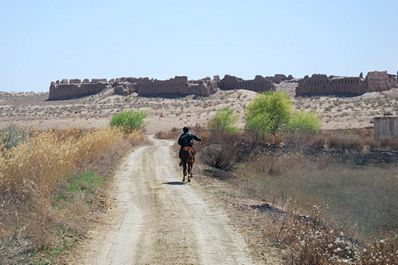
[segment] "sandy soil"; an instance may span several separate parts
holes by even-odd
[[[226,106],[232,107],[240,117],[239,126],[244,127],[243,119],[246,105],[258,94],[252,91],[242,90],[233,91],[219,91],[215,94],[204,98],[189,96],[182,98],[147,98],[134,95],[126,96],[112,95],[105,91],[99,94],[82,98],[62,101],[46,101],[47,94],[17,93],[0,93],[0,127],[4,126],[9,123],[14,123],[39,129],[72,127],[87,128],[100,128],[108,125],[109,120],[115,113],[129,109],[142,110],[148,112],[147,127],[148,133],[152,134],[162,130],[169,130],[174,127],[180,128],[186,125],[193,126],[198,124],[204,126],[217,110]],[[368,93],[358,97],[315,97],[307,98],[299,97],[295,98],[294,93],[297,83],[281,83],[276,90],[287,92],[291,97],[297,110],[315,111],[321,119],[323,129],[338,129],[371,127],[373,118],[387,114],[398,115],[398,89],[382,92]]]
[[[162,130],[169,130],[174,127],[182,127],[187,125],[194,126],[197,124],[202,125],[206,125],[209,118],[213,116],[217,109],[227,106],[233,107],[242,119],[244,114],[244,109],[248,101],[254,98],[257,93],[250,91],[221,91],[209,97],[203,98],[196,98],[189,96],[182,98],[151,98],[139,97],[135,95],[126,96],[110,95],[104,92],[96,95],[78,99],[59,101],[46,101],[47,96],[42,94],[36,95],[27,95],[23,96],[11,94],[0,94],[0,127],[10,123],[14,123],[25,126],[42,129],[55,128],[69,128],[73,127],[84,128],[98,128],[107,126],[111,117],[116,113],[121,111],[130,109],[146,111],[148,113],[147,126],[146,126],[148,133],[152,134]]]
[[[180,182],[181,176],[176,165],[176,161],[171,152],[172,141],[150,139],[154,144],[140,148],[125,158],[115,176],[114,184],[109,194],[113,200],[112,207],[105,217],[105,220],[89,233],[89,239],[81,248],[80,254],[75,257],[73,264],[204,264],[257,264],[250,252],[241,234],[231,225],[230,221],[223,210],[217,207],[215,202],[204,196],[194,181],[185,185]]]

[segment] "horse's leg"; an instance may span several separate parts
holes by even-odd
[[[192,179],[193,177],[193,163],[191,163],[190,166],[190,173]]]
[[[183,180],[182,180],[184,183],[185,179],[185,178],[187,174],[187,163],[185,162],[183,162]]]
[[[188,182],[192,181],[191,180],[192,174],[192,163],[190,162],[188,162]]]

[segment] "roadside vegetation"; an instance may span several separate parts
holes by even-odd
[[[314,132],[320,129],[321,124],[319,118],[314,114],[316,113],[302,111],[298,112],[294,110],[293,102],[292,102],[287,93],[281,92],[270,92],[259,94],[248,106],[246,112],[246,126],[247,130],[252,131],[263,136],[269,134],[276,136],[277,133],[288,130]]]
[[[53,264],[59,262],[59,257],[67,250],[71,249],[80,238],[84,236],[93,220],[106,210],[105,184],[111,175],[114,167],[123,155],[133,146],[143,142],[143,133],[139,130],[125,130],[124,123],[121,130],[118,126],[94,130],[70,129],[60,130],[32,131],[12,125],[1,131],[0,137],[2,144],[0,155],[0,264]],[[136,122],[131,127],[135,128]]]
[[[290,99],[282,92],[260,94],[247,108],[245,130],[238,131],[214,130],[210,127],[205,145],[200,152],[202,161],[208,166],[205,170],[205,174],[228,182],[243,192],[244,196],[266,202],[256,208],[271,218],[265,229],[261,229],[262,236],[268,240],[263,244],[270,244],[284,250],[284,259],[286,264],[298,265],[353,264],[370,265],[398,264],[398,246],[397,242],[398,222],[398,179],[396,175],[398,168],[398,155],[393,142],[378,142],[374,141],[370,130],[332,131],[319,131],[321,121],[313,112],[297,112],[293,110]],[[223,126],[236,126],[232,119],[224,119],[228,124]],[[229,115],[233,115],[233,111],[228,111]],[[217,113],[213,120],[217,120]]]
[[[147,115],[145,112],[141,111],[136,111],[131,110],[127,111],[124,111],[116,114],[111,118],[110,125],[112,127],[116,127],[120,128],[126,133],[131,133],[132,131],[142,129],[144,126],[144,122]]]
[[[238,120],[238,116],[231,107],[224,107],[216,112],[215,116],[208,122],[208,127],[211,131],[219,133],[231,133],[239,131],[236,125],[236,124]]]

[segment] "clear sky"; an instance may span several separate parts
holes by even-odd
[[[291,74],[298,77],[314,73],[357,76],[371,70],[387,70],[393,73],[398,72],[398,0],[392,0],[198,0],[171,0],[165,1],[133,0],[0,0],[0,91],[47,91],[51,80],[66,78],[108,78],[126,76],[147,76],[162,79],[184,74],[193,79],[216,75],[232,74],[245,78],[252,78],[255,74],[270,75],[277,73]]]

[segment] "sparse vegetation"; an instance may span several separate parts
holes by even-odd
[[[158,139],[177,139],[177,138],[181,132],[180,130],[174,127],[169,131],[165,132],[164,131],[160,131],[155,134],[155,137]]]
[[[129,142],[136,142],[131,138],[138,138],[142,141],[142,135],[137,133],[128,137],[119,129],[110,128],[90,131],[74,130],[66,130],[64,134],[58,131],[37,132],[26,141],[10,149],[5,149],[0,152],[0,253],[0,263],[8,264],[30,263],[32,259],[41,261],[45,253],[55,256],[63,250],[66,243],[72,237],[64,237],[65,233],[74,234],[72,242],[85,233],[88,220],[87,216],[92,216],[91,211],[103,207],[95,200],[96,192],[106,179],[98,176],[107,176],[112,166],[129,148]],[[1,252],[5,244],[9,252]]]
[[[235,132],[238,130],[236,124],[238,120],[238,115],[236,114],[234,109],[230,107],[225,107],[221,109],[216,111],[216,113],[212,119],[208,122],[208,128],[213,131],[220,133],[226,132],[229,133]]]
[[[314,132],[318,131],[321,127],[321,123],[316,113],[312,112],[298,111],[300,112],[296,112],[292,113],[287,126],[289,130],[297,132]]]
[[[11,124],[0,130],[0,148],[1,146],[6,149],[10,149],[15,147],[22,143],[26,142],[29,138],[31,134],[27,129],[18,126],[14,124]]]
[[[259,131],[263,134],[269,133],[275,135],[284,125],[288,124],[289,118],[293,110],[293,106],[291,101],[287,93],[279,92],[267,92],[259,95],[247,106],[246,115],[246,125],[249,130],[255,130]]]
[[[115,114],[111,119],[110,124],[111,127],[118,127],[122,129],[125,133],[130,133],[134,130],[138,130],[143,128],[144,126],[144,122],[147,115],[145,112],[141,111],[135,111],[129,110],[131,111],[126,111]]]
[[[314,112],[308,112],[302,111],[298,112],[294,111],[292,102],[287,93],[281,92],[269,92],[258,95],[248,106],[246,113],[246,126],[248,130],[253,130],[258,131],[262,134],[270,133],[275,136],[277,132],[282,130],[299,131],[311,131],[313,132],[320,129],[320,120]]]
[[[369,130],[360,130],[356,131],[326,132],[311,135],[299,135],[296,130],[291,136],[283,135],[285,140],[283,148],[269,145],[269,141],[263,139],[257,140],[246,134],[213,135],[207,142],[207,146],[202,149],[202,159],[208,166],[227,171],[208,171],[211,175],[227,181],[246,193],[248,197],[270,202],[266,211],[272,212],[275,205],[279,209],[275,211],[263,236],[273,244],[285,249],[285,262],[290,265],[313,264],[327,265],[336,264],[372,265],[381,264],[394,264],[398,262],[398,248],[396,235],[398,212],[394,206],[398,203],[397,190],[396,163],[377,166],[358,165],[340,156],[349,150],[352,152],[363,153],[364,147],[373,148],[372,135]]]

